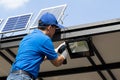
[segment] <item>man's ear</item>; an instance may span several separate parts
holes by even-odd
[[[46,31],[49,32],[51,27],[50,25],[46,27]]]
[[[51,28],[51,25],[50,24],[47,28],[48,32]]]

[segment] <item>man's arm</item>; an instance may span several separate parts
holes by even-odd
[[[63,64],[64,58],[62,55],[59,55],[57,59],[53,60],[50,60],[53,65],[57,67]]]
[[[62,54],[60,55],[59,55],[57,59],[53,60],[51,60],[51,62],[54,66],[58,67],[58,66],[62,65],[67,56],[67,54],[68,54],[66,50],[66,46],[65,42],[61,44],[55,49],[56,52]]]

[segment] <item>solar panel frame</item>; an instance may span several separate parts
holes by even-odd
[[[40,10],[38,14],[31,25],[31,24],[30,29],[35,28],[37,27],[38,24],[38,21],[42,14],[44,14],[45,12],[50,12],[51,13],[54,14],[57,20],[59,22],[62,17],[67,6],[67,4],[64,4],[64,5],[54,6],[54,7],[45,8]],[[51,10],[55,11],[53,9],[62,8],[62,9],[59,14],[57,18],[55,13],[53,12]],[[62,7],[63,7],[63,8]],[[57,12],[57,11],[56,12]]]
[[[9,33],[23,30],[27,29],[27,25],[28,26],[33,14],[34,13],[28,13],[24,14],[15,16],[8,17],[6,21],[3,25],[0,31],[0,33]],[[7,31],[4,31],[5,26],[8,22],[9,21],[13,22],[12,19],[16,18],[15,17],[17,18],[23,17],[21,16],[26,16],[29,15],[29,17],[24,27],[18,29],[15,27],[12,28],[14,29],[9,30],[9,27]],[[12,24],[13,24],[13,23],[9,23]],[[10,18],[11,20],[9,20]],[[19,20],[20,19],[18,19],[18,20]],[[18,21],[18,23],[19,23],[19,22]],[[16,24],[14,24],[14,25],[15,25]],[[16,19],[16,20],[17,20],[17,19]]]

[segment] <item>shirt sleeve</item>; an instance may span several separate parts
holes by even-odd
[[[53,60],[57,58],[58,56],[59,55],[55,52],[53,43],[52,42],[50,39],[47,39],[44,43],[42,47],[43,47],[43,51],[42,51],[45,56],[47,56],[48,61],[49,60]]]

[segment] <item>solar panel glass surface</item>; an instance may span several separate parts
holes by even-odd
[[[4,19],[0,19],[0,26],[1,24],[3,20]]]
[[[40,18],[44,13],[48,12],[54,14],[57,20],[59,21],[61,18],[64,12],[67,5],[65,4],[66,5],[62,5],[48,8],[43,9],[40,11],[35,19],[32,24],[31,27],[32,28],[36,27],[38,24],[38,22]]]
[[[31,16],[31,14],[25,14],[27,15],[22,15],[14,17],[12,17],[8,18],[7,22],[6,23],[3,27],[2,32],[16,31],[17,30],[25,29]]]

